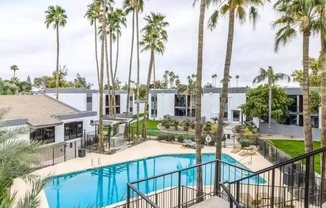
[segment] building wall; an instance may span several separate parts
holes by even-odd
[[[232,111],[240,111],[240,117],[239,122],[243,121],[242,120],[242,117],[241,112],[239,107],[246,102],[246,94],[244,93],[229,93],[228,96],[228,101],[227,105],[228,113],[228,122],[230,122],[235,123],[239,121],[237,121],[233,118],[233,114]]]
[[[220,96],[220,94],[218,93],[204,93],[202,97],[202,105],[201,109],[202,113],[202,117],[205,117],[205,121],[214,121],[210,118],[214,117],[217,117],[219,114]]]
[[[85,111],[87,110],[86,101],[86,94],[84,93],[60,93],[59,96],[59,101],[60,101],[68,105],[81,111]],[[55,93],[46,93],[46,95],[51,96],[49,97],[55,98]]]
[[[156,93],[157,97],[157,117],[154,119],[159,119],[157,120],[163,119],[165,115],[175,116],[174,115],[174,110],[175,94],[173,93]],[[153,102],[151,102],[151,98],[152,94],[150,94],[149,99],[149,118],[152,119],[154,118],[152,114],[151,113]]]

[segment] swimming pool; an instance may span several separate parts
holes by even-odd
[[[125,200],[126,196],[127,183],[149,177],[181,169],[195,165],[195,154],[182,154],[180,155],[165,155],[141,159],[84,171],[72,173],[54,177],[49,181],[45,187],[45,192],[49,206],[51,208],[84,207],[91,205],[94,207],[99,207],[113,204]],[[222,179],[230,181],[240,178],[240,174],[242,174],[242,178],[246,173],[237,173],[235,168],[231,168],[222,167]],[[141,187],[138,187],[143,193],[147,193],[167,187],[163,180],[160,184],[152,185],[148,183]],[[182,172],[184,181],[188,184],[196,181],[195,172]],[[202,154],[202,162],[207,162],[215,160],[215,154]],[[229,155],[223,154],[222,160],[228,163],[235,164],[238,162]],[[248,183],[262,183],[265,181],[261,178],[254,177],[249,179]],[[208,183],[212,183],[204,181],[204,185],[213,185]]]

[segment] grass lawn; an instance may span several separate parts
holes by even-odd
[[[273,145],[285,153],[292,157],[296,157],[301,155],[305,153],[304,150],[304,141],[286,140],[269,140]],[[316,154],[314,162],[315,164],[315,171],[319,173],[320,173],[320,156]],[[313,149],[315,150],[320,148],[320,142],[318,141],[314,141],[313,145]]]
[[[161,130],[157,128],[157,125],[162,122],[159,121],[147,120],[146,128],[149,129],[150,127],[153,131],[152,135],[155,136],[161,134]],[[137,123],[135,122],[130,125],[131,130],[135,135],[136,131]],[[143,125],[143,120],[140,120],[139,123],[140,134],[141,134],[143,127],[142,129]],[[147,134],[149,134],[148,131]]]

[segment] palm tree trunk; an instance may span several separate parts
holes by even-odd
[[[217,159],[221,160],[222,150],[223,128],[224,115],[228,93],[228,86],[230,70],[231,63],[232,51],[234,32],[235,11],[233,7],[232,6],[229,12],[229,19],[228,34],[227,43],[226,56],[224,70],[223,84],[221,101],[220,106],[219,113],[218,128],[217,132],[216,153],[216,159]],[[219,164],[217,165],[216,166],[216,176],[217,182],[216,180],[214,189],[215,187],[216,195],[220,188],[218,184],[221,180],[221,165]],[[228,5],[233,5],[232,0],[230,0]]]
[[[153,119],[155,122],[156,114],[156,99],[157,101],[156,94],[156,86],[155,88],[156,77],[155,75],[156,71],[155,58],[153,61],[153,73],[154,87],[154,94],[153,92],[154,96],[154,108],[153,106],[154,111],[154,115]]]
[[[135,13],[133,10],[132,23],[132,35],[131,46],[130,59],[129,66],[128,81],[127,98],[126,115],[127,118],[128,116],[128,115],[130,108],[130,92],[131,76],[132,68],[133,56],[134,40],[134,31],[135,25],[134,27],[135,17]]]
[[[110,29],[110,37],[109,35],[110,41],[110,71],[111,79],[112,89],[111,91],[112,95],[111,96],[112,100],[113,112],[112,110],[113,114],[113,117],[115,117],[116,113],[116,107],[115,90],[115,83],[113,71],[113,66],[112,45],[113,41],[112,40],[113,38],[112,29]]]
[[[119,34],[117,31],[117,37],[116,42],[117,40],[116,57],[115,69],[114,74],[114,80],[116,80],[116,76],[118,67],[119,55]]]
[[[196,118],[195,135],[196,139],[196,163],[197,165],[202,163],[201,156],[201,148],[202,134],[201,111],[201,102],[202,82],[202,78],[203,52],[204,30],[205,11],[206,3],[205,5],[205,0],[201,0],[200,9],[199,21],[198,38],[198,43],[197,66],[197,72],[196,81],[197,85],[196,98],[196,110],[195,114]],[[203,193],[202,172],[201,167],[197,167],[196,183],[197,191],[196,193],[197,203],[203,201]]]
[[[111,96],[110,78],[109,65],[109,59],[108,48],[107,39],[106,30],[105,32],[104,42],[105,44],[105,51],[106,67],[107,81],[107,85],[108,89],[107,90],[108,101],[107,105],[108,103],[109,113],[110,117],[113,117],[112,103],[111,99],[112,100],[110,96]],[[103,30],[102,32],[104,32]]]
[[[136,29],[137,53],[137,102],[138,100],[137,105],[137,135],[139,135],[139,116],[140,106],[139,102],[140,96],[140,89],[139,91],[140,83],[140,57],[139,40],[139,23],[138,16],[139,12],[137,7],[136,14]],[[145,113],[144,116],[146,115]]]
[[[99,126],[98,130],[99,136],[98,146],[99,152],[104,152],[104,144],[103,125],[103,86],[104,66],[104,59],[106,40],[106,27],[105,22],[106,24],[105,10],[106,0],[104,0],[102,7],[103,7],[103,16],[102,29],[103,27],[102,36],[101,56],[101,59],[100,74],[99,76],[100,80],[99,85],[99,103],[100,101],[99,108]]]
[[[56,24],[56,28],[57,44],[57,53],[56,68],[56,98],[58,101],[59,97],[59,91],[58,93],[59,87],[59,26],[60,25]]]
[[[321,147],[326,147],[326,39],[325,35],[321,34],[321,58],[322,62],[321,77]],[[322,164],[321,172],[321,176],[324,180],[326,177],[326,171],[325,162],[326,156],[325,154],[321,154],[321,159],[320,164]]]
[[[309,93],[309,45],[310,31],[304,31],[303,34],[303,75],[302,79],[303,95],[303,112],[305,143],[305,153],[307,153],[313,151],[312,129],[311,124],[311,114],[310,112]],[[314,174],[315,176],[314,169],[314,157],[311,157],[310,160],[310,170],[309,177],[310,175],[309,189],[311,190],[310,194],[313,194],[315,185]]]
[[[97,27],[96,18],[94,21],[95,40],[95,57],[96,63],[97,75],[98,85],[100,81],[99,74],[99,66],[98,57],[98,53],[97,48],[98,48],[97,44],[98,46],[97,39],[97,34],[98,36],[97,31]]]
[[[150,84],[152,72],[154,59],[154,49],[151,49],[150,61],[148,73],[147,80],[146,90],[145,95],[145,104],[144,109],[143,126],[142,137],[145,138],[146,138],[146,126],[147,116],[146,116],[148,112],[148,100]]]
[[[269,108],[268,123],[268,130],[270,136],[272,132],[271,129],[271,122],[272,106],[272,85],[269,84]]]
[[[312,140],[311,117],[309,99],[309,47],[309,43],[310,31],[307,32],[304,32],[303,37],[303,75],[302,79],[303,95],[303,113],[304,125],[305,145],[305,152],[307,153],[313,151]]]

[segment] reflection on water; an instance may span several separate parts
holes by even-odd
[[[171,156],[173,155],[155,157],[134,161],[124,163],[86,171],[55,177],[49,182],[45,188],[47,198],[50,208],[83,207],[90,205],[97,207],[113,204],[125,200],[126,196],[127,183],[149,177],[181,169],[195,165],[195,154],[187,154]],[[136,184],[136,186],[142,193],[147,193],[167,187],[177,185],[177,174],[176,174]],[[196,174],[194,168],[181,172],[182,185],[190,185],[196,183]],[[205,185],[209,185],[214,177],[211,173],[215,168],[214,164],[203,169],[203,180]],[[223,175],[229,177],[233,175],[233,180],[238,176],[234,169],[223,167]],[[202,161],[207,162],[215,159],[215,154],[203,154]],[[237,163],[234,159],[224,154],[222,160],[231,163]]]

